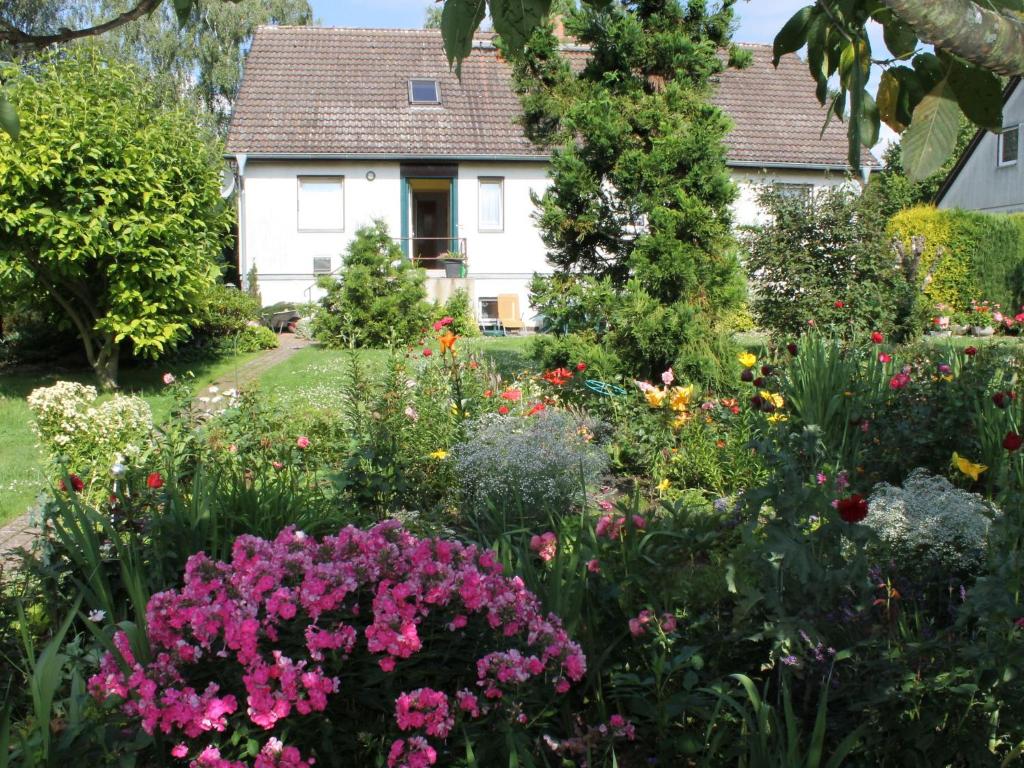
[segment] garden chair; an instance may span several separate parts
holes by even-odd
[[[519,298],[518,294],[499,294],[497,298],[499,324],[505,332],[523,332],[525,328],[519,306]]]

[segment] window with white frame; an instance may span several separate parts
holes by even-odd
[[[298,230],[303,231],[339,232],[344,230],[344,176],[298,176]]]
[[[1016,164],[1018,160],[1020,126],[1017,125],[1005,128],[999,133],[998,150],[998,166],[1007,166]]]
[[[502,232],[504,227],[503,214],[503,177],[479,178],[479,232]]]
[[[479,316],[482,322],[493,322],[497,321],[499,317],[498,310],[498,302],[497,297],[481,297],[479,300],[480,311]]]
[[[441,100],[439,84],[436,80],[430,79],[413,79],[409,81],[409,102],[412,104],[440,104]]]

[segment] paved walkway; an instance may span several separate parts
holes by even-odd
[[[242,390],[257,380],[265,371],[289,358],[301,349],[309,345],[310,341],[297,338],[292,333],[281,333],[279,337],[279,347],[254,357],[213,383],[222,391],[230,389]],[[32,526],[27,513],[0,525],[0,578],[4,570],[17,563],[18,559],[13,550],[30,547],[39,530]]]

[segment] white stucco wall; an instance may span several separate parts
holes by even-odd
[[[242,262],[240,266],[243,276],[255,263],[263,302],[268,305],[280,301],[298,302],[319,298],[321,292],[314,287],[313,257],[331,256],[333,270],[341,266],[344,252],[357,230],[377,218],[384,219],[392,236],[398,238],[402,233],[400,164],[396,161],[344,162],[319,161],[293,162],[248,160],[245,167]],[[457,236],[466,240],[468,284],[472,287],[474,306],[478,297],[495,297],[501,293],[518,293],[524,318],[529,321],[528,283],[534,272],[549,272],[544,247],[533,221],[531,192],[542,193],[548,184],[545,163],[475,163],[459,163]],[[307,175],[339,175],[344,177],[344,232],[301,232],[298,227],[298,177]],[[479,177],[503,177],[504,226],[502,232],[480,232],[478,211]],[[371,170],[376,177],[371,182],[366,177]]]
[[[263,303],[316,301],[322,293],[314,287],[313,258],[329,255],[333,271],[341,266],[344,252],[357,230],[377,218],[384,219],[392,236],[399,238],[402,232],[401,211],[402,183],[398,161],[320,161],[286,162],[249,159],[245,166],[244,181],[240,268],[243,275],[256,264]],[[541,194],[549,184],[546,164],[530,162],[459,162],[457,236],[466,242],[468,281],[475,309],[480,298],[516,292],[524,321],[530,326],[534,313],[529,304],[529,282],[534,272],[551,273],[543,243],[535,224],[531,193]],[[298,227],[298,177],[307,175],[339,175],[344,177],[344,230],[340,232],[301,232]],[[847,183],[845,176],[818,171],[781,169],[766,171],[750,168],[732,168],[733,177],[739,186],[739,197],[733,207],[736,226],[754,225],[764,220],[756,202],[757,187],[772,183],[808,184],[818,187]],[[479,177],[503,177],[504,228],[500,233],[479,230]],[[366,177],[371,170],[376,177],[370,182]]]
[[[764,223],[764,215],[757,202],[758,189],[764,185],[777,184],[809,185],[818,188],[841,185],[850,182],[842,173],[819,170],[773,169],[739,168],[735,167],[730,170],[739,190],[739,195],[733,206],[734,223],[736,227],[752,226]]]
[[[1020,156],[1015,165],[1000,166],[998,162],[999,136],[987,131],[967,160],[939,203],[938,208],[959,208],[995,213],[1024,212],[1024,143],[1019,145]],[[1024,125],[1024,87],[1018,85],[1003,106],[1003,127]],[[1024,142],[1024,134],[1020,134],[1018,139]]]

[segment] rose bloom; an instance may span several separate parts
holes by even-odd
[[[163,374],[162,380],[165,385],[170,385],[174,383],[175,379],[174,375],[169,372]]]
[[[977,348],[973,346],[969,346],[964,349],[964,354],[969,357],[972,357],[977,354]]]
[[[882,344],[884,340],[884,336],[881,332],[873,331],[870,337],[873,344]]]
[[[159,472],[152,472],[148,474],[146,482],[148,488],[156,490],[163,487],[164,483],[162,476]]]
[[[311,445],[309,438],[305,436],[299,436],[296,441],[296,446],[301,449],[306,449]]]
[[[851,496],[837,501],[836,508],[844,521],[851,524],[858,523],[864,520],[868,513],[868,501],[858,494],[852,494]]]

